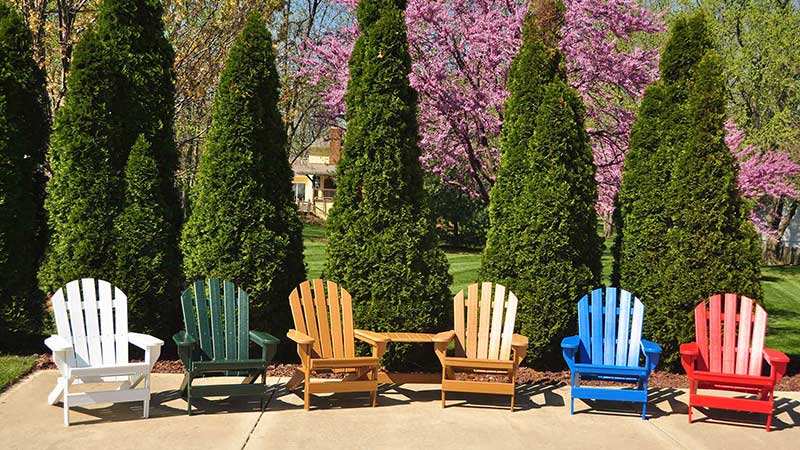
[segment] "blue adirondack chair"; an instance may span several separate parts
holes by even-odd
[[[636,402],[642,403],[642,419],[646,419],[648,379],[659,360],[661,349],[659,345],[641,338],[644,314],[644,304],[625,290],[610,287],[596,289],[578,301],[578,316],[579,334],[562,339],[563,355],[571,371],[571,398],[570,413],[574,415],[574,402],[575,398]],[[626,383],[636,383],[636,389],[615,389],[581,386],[581,380],[596,380]]]

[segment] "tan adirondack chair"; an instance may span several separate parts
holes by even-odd
[[[468,287],[468,295],[465,303],[463,289],[454,297],[454,330],[440,333],[434,337],[435,350],[442,364],[442,383],[441,387],[442,407],[446,406],[446,392],[464,392],[509,395],[511,399],[511,411],[514,410],[515,381],[517,368],[525,356],[528,343],[527,337],[514,333],[515,318],[517,309],[517,297],[502,285],[486,282],[479,284],[473,284]],[[458,372],[508,375],[508,382],[492,382],[457,380],[454,375]],[[450,342],[455,339],[455,356],[447,356],[446,352]]]
[[[385,351],[389,339],[381,334],[353,328],[352,304],[350,294],[333,282],[316,279],[311,281],[305,281],[292,291],[289,298],[295,328],[288,331],[287,336],[297,343],[297,349],[301,362],[301,366],[287,383],[287,389],[293,391],[299,386],[300,382],[304,382],[304,402],[306,411],[310,406],[310,394],[346,392],[371,392],[371,406],[375,406],[377,401],[378,371],[381,357]],[[349,374],[341,382],[311,382],[311,375],[324,372],[345,373]],[[372,357],[355,357],[355,338],[372,345]],[[327,296],[325,288],[327,283]]]

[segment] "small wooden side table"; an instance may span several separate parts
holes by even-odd
[[[388,372],[381,370],[378,374],[378,382],[385,384],[394,384],[398,385],[406,383],[440,384],[442,379],[442,375],[438,373],[410,373]],[[423,344],[428,343],[433,344],[433,338],[436,334],[430,333],[392,332],[380,333],[390,339],[389,344],[394,343],[419,343]],[[443,363],[442,359],[445,355],[437,353],[437,358]]]

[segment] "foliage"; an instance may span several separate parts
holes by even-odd
[[[599,283],[601,243],[596,231],[597,217],[594,208],[596,195],[592,155],[583,120],[584,109],[579,95],[567,85],[561,52],[557,48],[561,10],[555,2],[541,2],[539,7],[530,13],[525,22],[522,48],[512,64],[509,80],[510,97],[507,101],[501,164],[490,205],[490,228],[481,268],[481,278],[505,285],[516,294],[520,301],[517,321],[521,333],[530,339],[528,360],[537,366],[552,367],[561,363],[559,339],[576,326],[575,300]]]
[[[437,231],[441,240],[448,245],[465,248],[484,248],[488,226],[488,207],[484,203],[455,186],[444,182],[441,178],[428,174],[425,178],[425,188],[429,195],[431,210],[437,221]]]
[[[411,84],[420,94],[419,120],[422,134],[423,164],[427,171],[487,203],[498,169],[500,131],[505,117],[504,104],[508,95],[507,74],[512,59],[519,49],[521,26],[528,1],[450,0],[433,2],[410,0],[406,20],[413,65]],[[627,146],[628,131],[633,121],[635,105],[646,87],[657,75],[656,52],[637,46],[634,38],[639,35],[661,32],[661,19],[634,0],[567,0],[560,47],[565,54],[570,84],[578,89],[587,107],[586,116],[595,156],[599,194],[598,211],[605,214],[609,211],[619,183],[619,173]],[[348,76],[346,63],[359,30],[352,21],[333,30],[320,42],[310,42],[304,59],[311,82],[326,88],[325,99],[332,117],[339,118],[344,114],[343,96]],[[335,0],[353,8],[356,0]]]
[[[36,357],[32,356],[22,356],[2,355],[0,358],[0,392],[3,391],[16,381],[32,370],[36,363]]]
[[[350,81],[346,95],[348,127],[345,137],[342,157],[337,168],[337,189],[334,206],[328,220],[329,258],[324,277],[341,283],[353,296],[356,325],[376,331],[435,331],[443,328],[449,315],[451,300],[448,286],[450,282],[445,255],[439,248],[423,184],[417,120],[417,97],[408,79],[411,68],[403,11],[405,0],[363,0],[358,5],[357,12],[361,34],[355,44],[350,61]],[[388,367],[418,364],[423,356],[429,358],[429,353],[414,353],[420,349],[397,345],[391,348],[383,358]]]
[[[49,131],[50,119],[44,82],[44,75],[32,58],[32,39],[21,15],[4,1],[0,1],[0,218],[0,323],[0,349],[12,345],[22,336],[41,332],[44,315],[44,298],[37,285],[35,273],[44,249],[45,237],[45,220],[43,205],[45,179],[43,169]]]
[[[53,175],[49,182],[45,205],[51,232],[48,249],[39,274],[40,281],[46,292],[53,292],[70,280],[86,277],[106,279],[119,277],[126,280],[146,279],[146,274],[129,272],[132,268],[118,265],[116,251],[118,242],[114,224],[126,204],[125,170],[130,152],[140,135],[150,144],[157,167],[158,198],[166,221],[162,229],[163,246],[156,252],[164,255],[167,273],[162,274],[171,284],[157,287],[126,286],[110,279],[124,291],[143,289],[143,293],[164,292],[164,297],[136,299],[137,303],[155,305],[178,296],[173,283],[180,278],[177,238],[181,217],[174,180],[176,157],[172,126],[174,86],[173,52],[164,35],[161,6],[157,0],[106,0],[98,13],[97,20],[76,47],[69,83],[70,94],[57,114],[51,147],[50,162]],[[177,323],[165,324],[166,329],[177,329]],[[121,247],[131,249],[132,245],[119,242]],[[148,325],[132,322],[131,327]]]
[[[252,327],[278,335],[284,335],[289,326],[288,297],[291,290],[305,278],[303,259],[302,227],[291,195],[290,182],[292,174],[286,154],[286,135],[278,108],[279,83],[271,36],[258,15],[254,14],[248,18],[242,31],[232,45],[214,102],[213,120],[206,149],[201,159],[197,181],[192,190],[192,212],[184,228],[182,244],[188,278],[215,277],[232,280],[248,292],[251,298],[250,311]]]

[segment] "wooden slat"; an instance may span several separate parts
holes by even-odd
[[[496,283],[495,288],[494,304],[493,302],[491,325],[489,348],[487,357],[490,359],[499,359],[500,342],[502,334],[503,318],[503,314],[505,307],[505,286]]]
[[[478,336],[477,357],[482,359],[486,358],[488,354],[489,338],[491,312],[492,292],[492,283],[488,282],[484,282],[481,286],[481,296],[479,310],[480,319],[478,329]]]
[[[735,367],[735,347],[736,325],[736,309],[737,299],[736,294],[725,294],[724,328],[722,370],[723,373],[734,373]]]
[[[362,392],[371,391],[377,387],[377,381],[349,381],[347,382],[315,382],[306,387],[309,391],[309,393],[334,393],[357,392]]]
[[[445,365],[449,367],[454,367],[480,369],[509,370],[513,368],[513,361],[509,360],[477,359],[454,357],[445,357]]]
[[[592,363],[594,364],[603,365],[603,315],[602,311],[603,307],[602,300],[602,289],[596,289],[590,294],[592,295],[591,304],[591,340],[592,346],[591,350],[592,354]]]
[[[90,366],[90,360],[86,336],[82,304],[79,281],[75,280],[68,283],[66,287],[67,297],[67,305],[69,313],[72,337],[74,349],[76,356],[76,365],[79,367]]]
[[[64,288],[60,288],[51,298],[51,300],[56,323],[57,331],[60,336],[68,341],[69,343],[74,345],[66,303],[64,296]],[[67,363],[70,367],[75,365],[75,359],[74,350],[69,350],[67,356]]]
[[[129,362],[129,356],[128,351],[129,347],[128,332],[127,297],[119,288],[114,287],[114,296],[113,301],[115,324],[115,334],[116,354],[117,364],[125,364]]]
[[[220,291],[219,279],[213,278],[208,280],[209,288],[209,302],[211,317],[213,359],[225,359],[224,334],[224,327],[222,315],[223,306]]]
[[[740,314],[735,373],[745,376],[748,372],[748,363],[752,322],[753,300],[742,295],[740,305]]]
[[[377,365],[380,359],[373,357],[349,357],[347,358],[315,358],[311,360],[311,366],[313,369],[326,368],[353,368],[368,367]]]
[[[352,305],[351,295],[343,287],[341,290],[341,302],[343,321],[343,342],[345,350],[345,357],[351,357],[355,356],[355,342],[353,322]]]
[[[238,357],[237,348],[237,331],[238,327],[236,306],[235,289],[235,285],[231,281],[225,280],[223,283],[223,288],[225,311],[225,351],[226,359],[235,359]]]
[[[629,342],[631,299],[631,293],[624,290],[620,290],[620,304],[619,309],[617,339],[615,361],[614,365],[621,366],[627,366],[628,348]]]
[[[116,353],[113,306],[112,299],[112,288],[109,282],[102,280],[98,280],[98,289],[100,314],[101,340],[103,360],[103,365],[112,365],[116,363]]]
[[[756,306],[755,319],[752,332],[752,344],[750,348],[750,357],[748,374],[754,376],[761,375],[763,357],[762,355],[764,346],[767,318],[767,314],[763,307],[757,304]]]
[[[203,279],[199,279],[194,282],[194,292],[196,304],[197,319],[199,336],[196,336],[200,343],[201,350],[207,355],[213,358],[213,352],[210,334],[209,319],[208,305],[205,292],[205,284]]]
[[[707,310],[707,301],[702,301],[695,309],[696,340],[699,350],[700,357],[697,362],[697,370],[706,371],[709,367],[709,348]]]
[[[299,294],[298,288],[294,288],[289,297],[290,302],[290,306],[294,323],[294,328],[298,331],[304,334],[308,334],[303,314],[302,306]]]
[[[722,351],[721,344],[721,320],[722,316],[721,311],[721,295],[713,295],[710,299],[709,327],[710,343],[709,347],[710,365],[711,372],[721,372],[722,365],[721,362],[721,355]]]
[[[320,339],[317,327],[317,322],[316,313],[313,301],[313,297],[311,291],[311,286],[309,281],[305,281],[300,285],[301,297],[307,329],[307,334],[314,339],[313,349],[317,355],[321,355]]]
[[[478,328],[478,305],[479,301],[478,296],[478,289],[479,285],[476,283],[469,286],[468,290],[467,309],[466,351],[467,357],[472,358],[476,358],[477,356]]]
[[[644,305],[638,298],[634,298],[634,307],[631,330],[630,342],[628,352],[628,360],[627,365],[630,367],[638,367],[641,353],[641,342],[644,314]]]
[[[240,360],[249,358],[249,295],[240,287],[238,287],[238,302],[238,335],[237,339],[238,343],[238,357]]]
[[[506,307],[505,321],[502,334],[500,351],[498,359],[503,360],[509,359],[511,354],[511,344],[514,331],[515,321],[518,304],[518,300],[512,291],[508,291],[508,301]]]
[[[454,329],[456,333],[455,354],[457,356],[466,356],[465,316],[465,310],[464,291],[460,290],[456,295],[454,299]]]
[[[83,302],[86,330],[87,344],[89,349],[90,365],[103,365],[101,345],[100,330],[98,316],[97,294],[94,279],[86,278],[81,280],[81,284],[83,293]]]
[[[195,306],[192,292],[193,288],[190,287],[184,290],[181,295],[183,318],[187,333],[195,338],[199,338],[199,335],[197,327],[197,315],[195,311]]]
[[[339,297],[338,286],[334,283],[329,281],[327,282],[328,292],[328,298],[330,310],[331,324],[331,335],[333,351],[333,355],[338,358],[345,357],[343,332],[341,320],[341,310]]]
[[[606,288],[605,311],[604,338],[604,359],[603,363],[606,365],[615,365],[615,360],[616,332],[617,320],[616,308],[617,308],[617,289],[610,287]]]
[[[320,346],[322,358],[328,358],[333,356],[333,352],[330,332],[329,315],[325,293],[323,280],[319,279],[313,280],[314,288],[314,298],[318,323],[318,329],[320,337]]]
[[[444,380],[442,383],[442,390],[448,392],[459,392],[513,395],[515,387],[513,383],[505,383],[478,381]]]
[[[588,295],[584,295],[578,302],[578,313],[579,337],[581,344],[579,350],[579,362],[585,363],[590,361],[591,350],[590,317],[590,311]]]

